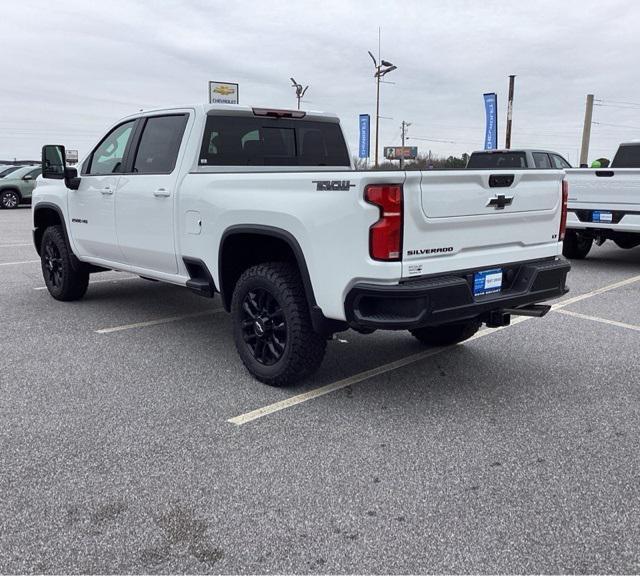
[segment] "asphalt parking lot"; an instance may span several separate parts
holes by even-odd
[[[640,359],[640,247],[626,252],[609,243],[593,250],[587,260],[573,263],[569,294],[544,319],[526,319],[505,329],[483,331],[472,341],[447,349],[424,349],[406,333],[344,334],[330,343],[322,369],[307,383],[289,390],[261,386],[246,373],[234,349],[229,320],[218,299],[206,300],[179,288],[113,272],[95,275],[83,302],[55,302],[46,292],[30,234],[30,210],[0,211],[0,573],[240,572],[245,573],[594,572],[633,573],[640,571]]]

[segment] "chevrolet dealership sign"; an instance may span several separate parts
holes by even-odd
[[[239,104],[239,86],[235,83],[228,83],[209,81],[209,103],[234,104]]]

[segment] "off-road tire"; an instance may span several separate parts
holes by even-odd
[[[322,362],[326,347],[326,339],[313,330],[308,304],[299,272],[294,265],[284,262],[270,262],[256,265],[246,270],[238,280],[232,296],[231,311],[235,344],[242,361],[253,376],[263,383],[274,386],[288,386],[316,371]]]
[[[572,230],[567,230],[564,239],[562,252],[564,256],[570,259],[584,259],[591,249],[593,242],[593,238],[585,236]]]
[[[89,273],[85,265],[76,261],[74,266],[71,250],[68,246],[61,225],[47,227],[43,235],[40,252],[43,277],[47,288],[52,297],[61,301],[74,301],[82,298],[87,290],[89,279]]]
[[[17,208],[20,203],[20,195],[17,191],[13,190],[3,190],[0,194],[0,208],[5,209],[13,209]]]
[[[431,346],[446,346],[455,344],[461,342],[470,338],[477,333],[482,323],[478,320],[474,320],[463,323],[428,327],[410,330],[410,333],[422,343]]]

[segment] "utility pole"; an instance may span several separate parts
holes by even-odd
[[[512,122],[513,103],[514,93],[515,75],[509,75],[509,86],[508,103],[507,114],[506,137],[505,148],[510,150],[511,146]]]
[[[587,96],[583,131],[581,152],[580,153],[580,162],[579,160],[580,167],[588,167],[588,156],[590,141],[594,100],[594,94],[588,94]]]
[[[377,168],[379,164],[378,162],[379,146],[378,137],[379,139],[379,123],[380,89],[380,82],[379,67],[378,65],[376,75],[376,111],[375,142],[374,167]]]
[[[402,153],[400,159],[400,169],[402,170],[404,167],[405,140],[406,131],[411,124],[412,123],[408,123],[403,120],[401,126],[402,149]]]

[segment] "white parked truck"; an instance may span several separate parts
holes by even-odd
[[[327,339],[348,328],[367,333],[377,329],[406,330],[427,345],[454,344],[472,336],[484,322],[491,326],[507,325],[512,314],[542,316],[549,308],[538,303],[563,295],[569,264],[560,256],[564,229],[566,191],[561,170],[385,172],[354,171],[338,118],[330,114],[222,105],[198,105],[142,112],[120,120],[101,138],[77,170],[66,167],[64,146],[43,146],[43,176],[36,187],[33,203],[34,242],[41,259],[45,283],[53,298],[67,301],[81,298],[86,293],[91,273],[112,269],[179,285],[209,298],[217,294],[232,316],[235,345],[245,365],[256,378],[271,385],[287,385],[315,371],[322,361]]]
[[[594,241],[600,245],[610,239],[621,248],[630,249],[640,245],[640,141],[621,144],[612,162],[610,167],[593,169],[570,169],[566,170],[570,193],[568,207],[567,231],[563,251],[565,256],[575,259],[585,258],[589,252]]]

